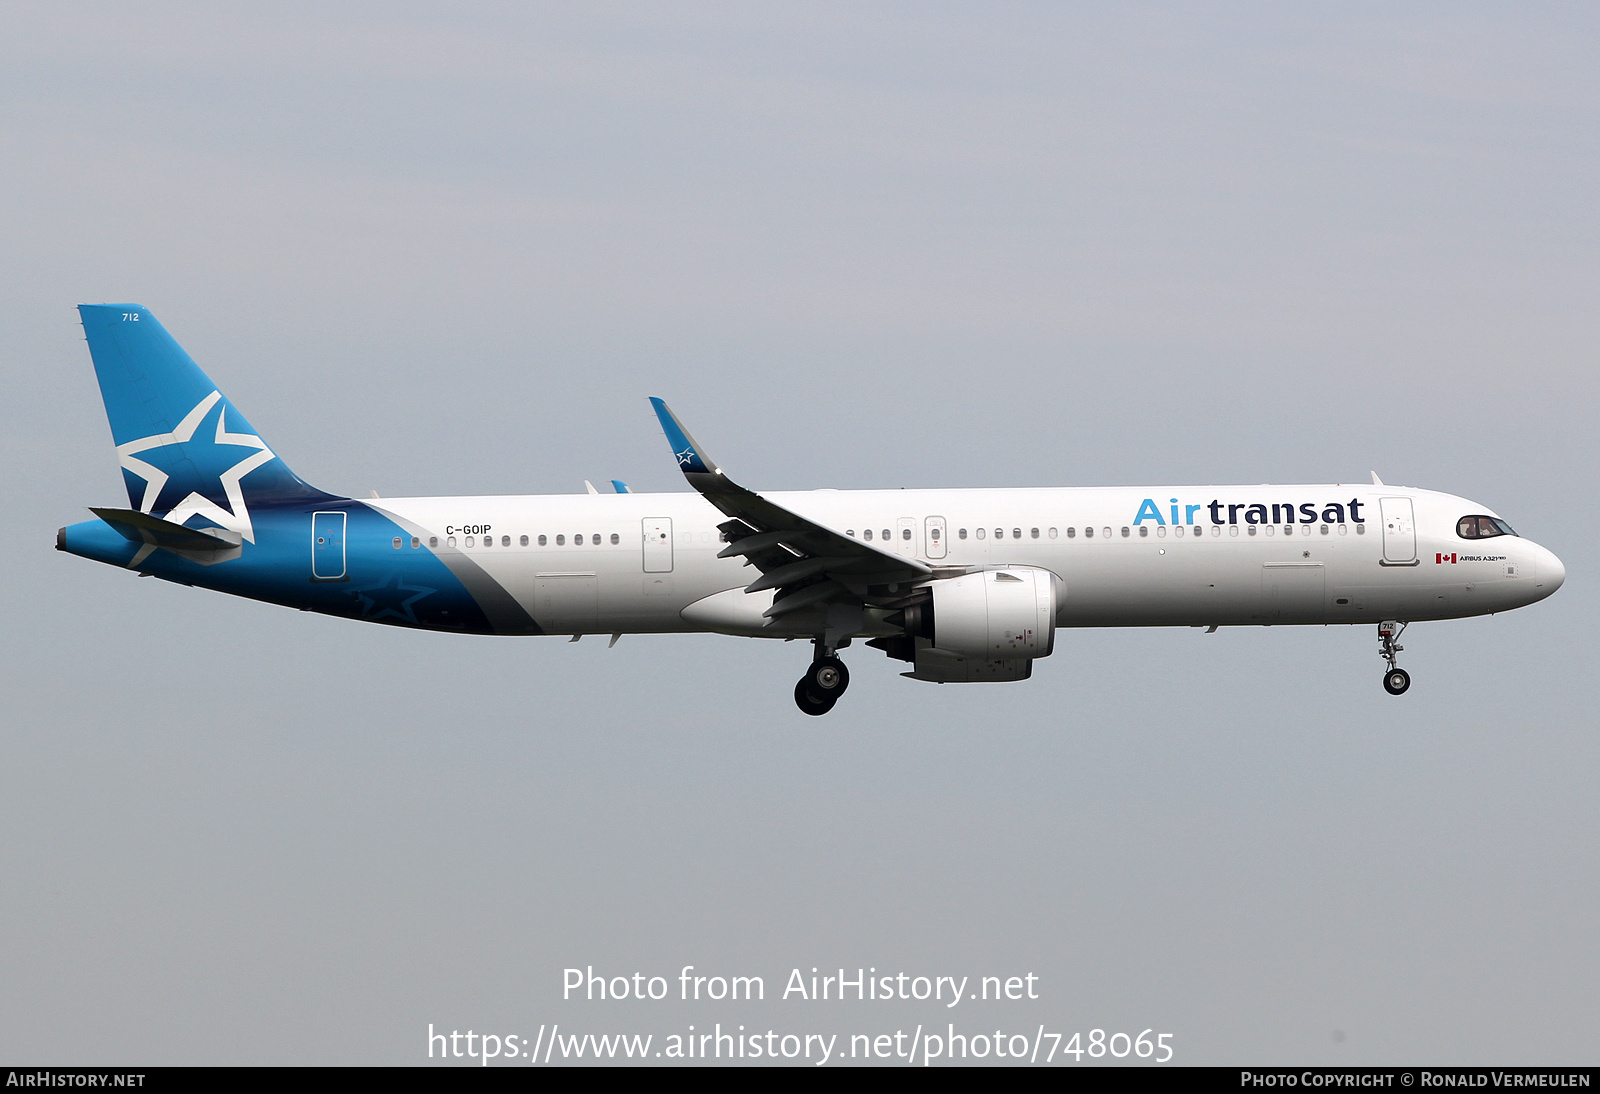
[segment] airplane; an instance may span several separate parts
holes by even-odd
[[[849,673],[839,653],[857,640],[910,667],[901,676],[938,683],[1021,681],[1053,650],[1061,628],[1376,625],[1386,691],[1399,696],[1410,687],[1398,640],[1408,623],[1492,614],[1541,601],[1563,585],[1562,561],[1482,504],[1445,493],[1383,484],[1374,472],[1368,484],[754,492],[732,481],[659,398],[649,400],[692,493],[637,493],[613,479],[613,493],[525,496],[357,498],[321,491],[298,478],[146,308],[131,303],[78,306],[129,498],[129,507],[90,507],[95,518],[59,529],[58,550],[166,580],[347,619],[466,634],[569,636],[692,632],[811,641],[812,661],[793,692],[805,715],[825,715],[848,688]]]

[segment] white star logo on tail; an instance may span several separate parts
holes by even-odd
[[[254,542],[252,522],[243,498],[240,482],[245,475],[276,457],[256,435],[226,432],[224,408],[219,414],[213,443],[257,450],[219,474],[219,480],[232,511],[192,491],[164,515],[164,519],[180,525],[197,514],[222,527],[240,533],[245,540]],[[137,457],[138,453],[191,441],[199,425],[221,398],[220,391],[213,391],[196,405],[171,432],[149,436],[118,446],[117,453],[121,467],[145,480],[146,487],[139,509],[150,514],[169,478],[168,473]]]

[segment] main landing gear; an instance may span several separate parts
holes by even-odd
[[[807,715],[820,716],[829,712],[848,687],[849,674],[845,664],[834,655],[834,651],[819,640],[816,644],[814,660],[804,676],[797,682],[794,693],[795,700],[800,710]]]
[[[1403,622],[1393,621],[1384,621],[1379,624],[1378,632],[1380,644],[1380,654],[1389,664],[1384,676],[1384,688],[1390,695],[1399,695],[1405,693],[1410,685],[1410,674],[1396,665],[1397,655],[1404,649],[1397,641],[1407,624]]]

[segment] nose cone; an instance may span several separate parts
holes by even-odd
[[[1564,584],[1566,573],[1564,565],[1555,554],[1542,546],[1538,548],[1535,569],[1535,582],[1542,596],[1549,596]]]

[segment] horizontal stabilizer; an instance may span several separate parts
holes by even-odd
[[[90,507],[90,511],[131,542],[177,550],[200,551],[219,551],[239,548],[243,538],[240,533],[222,529],[197,530],[167,521],[136,510]]]

